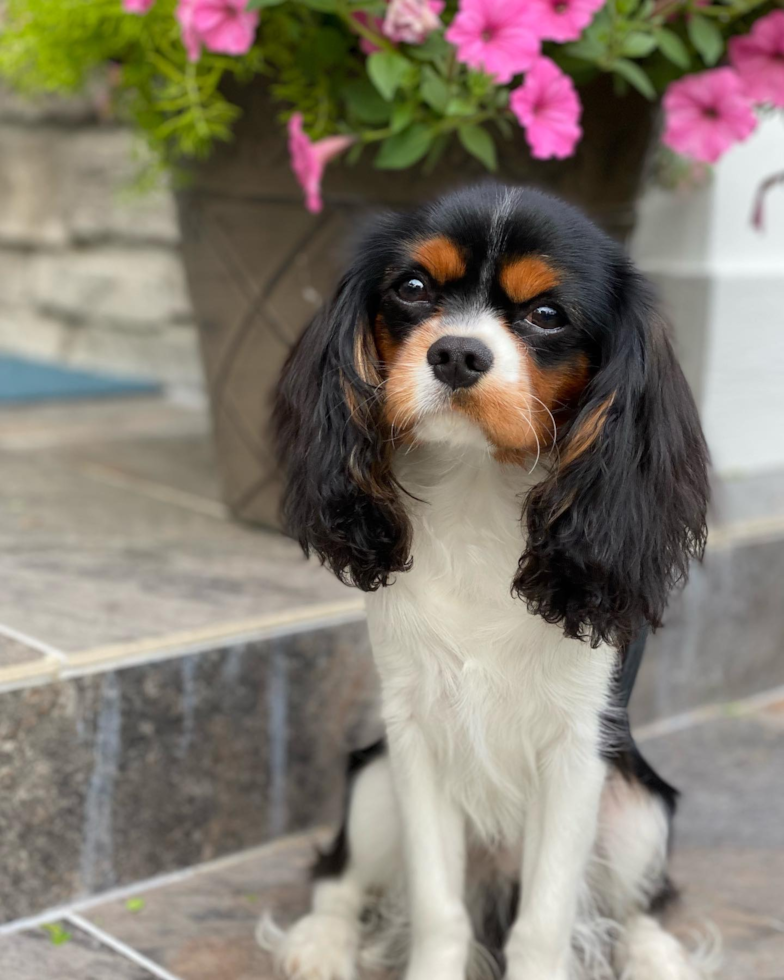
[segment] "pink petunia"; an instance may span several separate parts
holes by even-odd
[[[373,15],[370,15],[363,11],[354,11],[350,16],[364,26],[369,27],[378,34],[382,34],[383,20]],[[376,52],[382,50],[380,46],[375,44],[366,38],[360,36],[359,46],[363,53],[368,55]]]
[[[292,169],[305,194],[306,207],[312,214],[322,211],[321,183],[325,167],[329,161],[347,149],[356,139],[351,136],[332,136],[313,142],[304,131],[302,113],[295,113],[290,119],[288,125],[288,142]]]
[[[662,139],[665,145],[677,152],[692,159],[713,164],[734,144],[747,138],[758,124],[750,99],[745,93],[739,76],[732,68],[724,67],[687,76],[671,84],[664,95],[665,129]]]
[[[558,158],[563,159],[572,155],[582,135],[582,130],[579,124],[582,108],[579,97],[571,79],[550,59],[543,57],[538,59],[525,76],[523,84],[510,93],[510,108],[523,128],[533,157],[540,159]]]
[[[607,0],[530,0],[530,8],[533,26],[541,39],[559,42],[567,42],[577,40],[583,31],[591,22],[596,14],[604,5]]]
[[[420,44],[434,31],[441,27],[440,15],[445,5],[445,0],[389,0],[382,28],[383,34],[395,43]]]
[[[146,14],[153,5],[156,0],[122,0],[122,5],[125,12],[140,15]]]
[[[191,61],[197,61],[200,56],[202,46],[212,52],[233,55],[244,55],[253,44],[259,19],[258,12],[246,10],[246,0],[179,0],[176,15],[181,27],[182,40]]]
[[[729,55],[731,63],[737,71],[747,93],[754,101],[784,108],[784,10],[777,10],[758,20],[748,35],[731,38],[729,42]]]
[[[446,39],[455,46],[458,60],[472,68],[482,69],[499,83],[507,83],[516,75],[528,69],[540,54],[541,42],[536,30],[532,28],[529,0],[460,0],[457,14],[445,34]]]

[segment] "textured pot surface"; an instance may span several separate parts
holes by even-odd
[[[380,206],[408,206],[488,175],[479,163],[467,157],[459,146],[450,147],[432,174],[373,170],[368,152],[355,167],[333,165],[328,171],[324,189],[325,210],[312,216],[303,207],[301,193],[290,171],[285,134],[260,84],[253,84],[238,94],[245,110],[232,143],[220,147],[207,162],[194,169],[191,183],[178,196],[186,269],[198,324],[226,502],[238,518],[275,527],[279,492],[268,426],[274,384],[290,346],[322,302],[328,298],[342,266],[347,243],[362,213]],[[521,133],[512,141],[499,143],[499,180],[540,185],[580,205],[611,234],[624,241],[633,227],[636,201],[657,122],[657,108],[633,93],[618,99],[609,78],[603,77],[582,90],[584,137],[575,156],[568,161],[539,163],[530,159]]]

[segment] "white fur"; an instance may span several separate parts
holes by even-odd
[[[462,980],[468,967],[472,930],[464,899],[468,845],[473,841],[513,857],[522,883],[523,900],[507,946],[508,980],[605,980],[609,967],[597,940],[591,968],[572,949],[604,929],[578,911],[578,898],[598,880],[613,910],[621,919],[641,907],[645,880],[661,872],[667,833],[663,811],[646,797],[626,798],[601,761],[599,719],[607,705],[616,653],[565,638],[560,629],[531,614],[509,590],[524,545],[520,520],[523,495],[531,481],[522,468],[496,463],[473,424],[451,415],[431,417],[417,431],[425,443],[400,456],[397,471],[413,527],[413,568],[367,599],[368,621],[381,687],[390,754],[361,773],[352,798],[349,869],[336,884],[316,886],[313,912],[274,944],[282,973],[297,980],[352,980],[347,962],[357,960],[359,896],[383,882],[405,882],[411,949],[406,980]],[[620,947],[625,980],[692,980],[697,976],[675,940],[641,914],[633,919]]]

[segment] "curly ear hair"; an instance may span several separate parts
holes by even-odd
[[[644,624],[660,627],[670,589],[687,578],[689,558],[702,556],[706,539],[707,475],[708,454],[692,395],[671,347],[664,324],[655,307],[648,284],[627,264],[618,268],[618,289],[610,335],[604,345],[604,359],[585,394],[579,413],[559,446],[560,458],[550,476],[529,493],[524,514],[529,536],[512,589],[549,623],[561,624],[566,636],[625,647]]]
[[[382,426],[377,352],[369,324],[370,276],[358,266],[343,278],[331,303],[315,317],[289,356],[278,385],[274,417],[278,457],[285,476],[282,513],[286,528],[297,538],[307,556],[313,552],[343,581],[370,592],[388,584],[391,575],[410,567],[410,526],[399,499],[398,487],[391,471],[391,445]]]

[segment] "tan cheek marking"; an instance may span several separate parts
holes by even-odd
[[[520,464],[526,462],[528,454],[552,447],[556,434],[552,414],[556,425],[560,422],[565,410],[572,407],[584,388],[589,376],[588,360],[581,354],[568,364],[555,369],[546,370],[538,367],[525,349],[521,349],[521,382],[513,386],[496,382],[490,378],[479,387],[472,398],[455,405],[480,425],[495,449],[495,457],[503,462]]]
[[[462,249],[452,241],[442,235],[422,242],[416,245],[411,254],[413,261],[420,264],[439,284],[462,278],[466,272],[466,265]]]
[[[614,400],[614,396],[610,396],[589,414],[572,436],[566,449],[561,458],[561,465],[565,466],[572,462],[589,449],[600,435],[606,421],[608,411]]]
[[[383,317],[380,313],[376,318],[374,326],[374,336],[381,363],[381,369],[385,376],[396,359],[400,350],[401,344],[393,339],[385,322]]]
[[[525,302],[544,292],[555,287],[560,282],[560,275],[542,257],[530,256],[510,261],[502,269],[499,276],[500,284],[511,301],[517,303]]]
[[[410,441],[410,429],[416,421],[419,373],[426,362],[427,351],[440,334],[437,320],[425,322],[416,328],[394,351],[392,359],[385,358],[387,378],[385,389],[384,406],[384,416],[387,423],[391,428],[394,437],[403,441]]]

